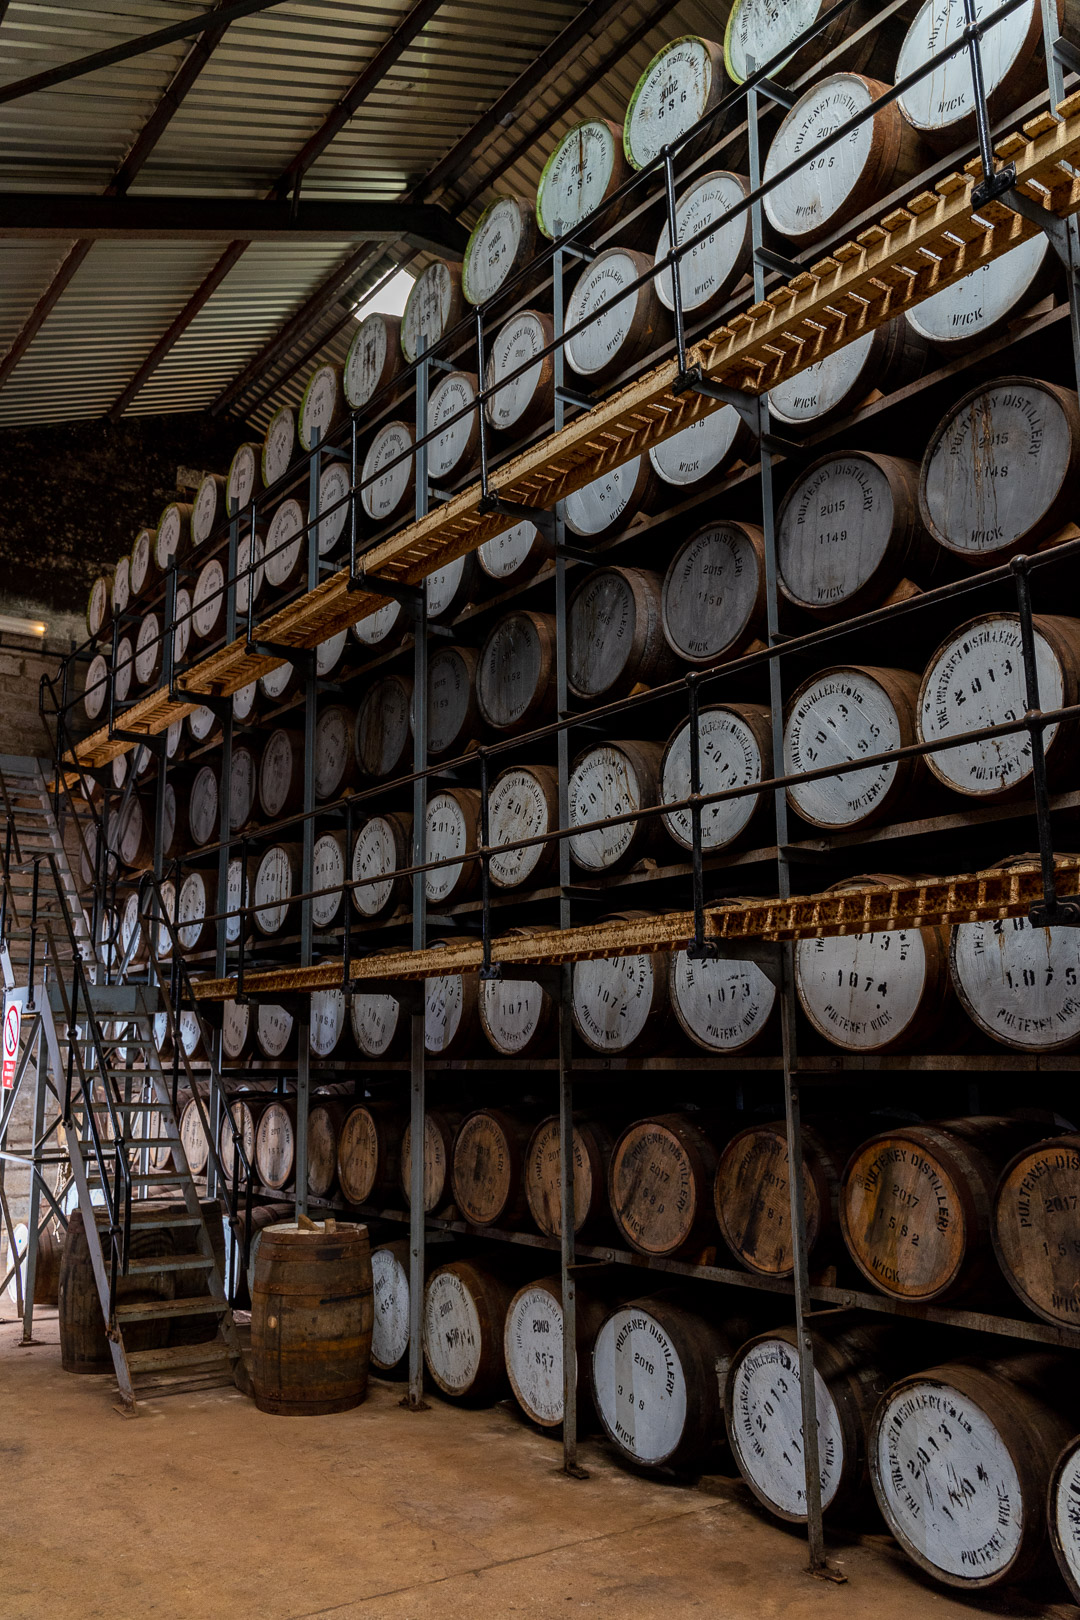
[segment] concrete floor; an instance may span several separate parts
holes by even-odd
[[[501,1620],[508,1616],[678,1620],[707,1615],[730,1620],[912,1620],[969,1620],[973,1614],[1079,1616],[1064,1603],[1048,1612],[1016,1593],[1002,1603],[963,1601],[926,1583],[883,1536],[834,1548],[848,1583],[838,1587],[806,1576],[803,1540],[761,1513],[741,1487],[688,1488],[628,1473],[599,1442],[583,1446],[588,1481],[572,1481],[559,1472],[560,1446],[523,1423],[509,1404],[472,1412],[432,1398],[431,1411],[414,1415],[399,1409],[400,1385],[375,1381],[365,1406],[344,1415],[304,1419],[266,1417],[237,1392],[222,1389],[159,1400],[127,1422],[111,1407],[109,1378],[67,1376],[60,1367],[56,1313],[40,1314],[34,1347],[19,1348],[17,1326],[0,1323],[0,1617],[4,1620],[135,1620],[316,1620]]]

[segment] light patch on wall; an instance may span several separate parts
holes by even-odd
[[[354,306],[353,315],[358,320],[362,320],[372,313],[380,313],[398,316],[403,315],[406,303],[415,281],[414,276],[404,269],[399,269],[388,277]]]

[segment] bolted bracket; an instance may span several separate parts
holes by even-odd
[[[1055,927],[1076,928],[1080,927],[1080,899],[1075,897],[1063,899],[1055,895],[1051,901],[1042,900],[1034,902],[1029,908],[1028,916],[1033,927]]]
[[[987,175],[973,189],[971,195],[971,206],[976,209],[984,204],[1001,197],[1014,188],[1016,183],[1016,164],[1008,163],[999,170]]]

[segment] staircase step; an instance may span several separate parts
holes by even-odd
[[[145,1221],[141,1219],[133,1223],[140,1233],[147,1231],[201,1228],[203,1224],[202,1218],[188,1215],[164,1215],[156,1219]],[[107,1212],[100,1206],[96,1206],[96,1213],[99,1217],[97,1224],[102,1227],[108,1225]]]
[[[226,1301],[215,1301],[210,1295],[193,1298],[126,1303],[117,1304],[113,1311],[119,1324],[128,1321],[153,1320],[188,1316],[225,1315],[230,1309]]]
[[[219,1339],[200,1344],[187,1345],[127,1352],[126,1357],[130,1371],[134,1374],[144,1372],[207,1367],[230,1363],[235,1357],[228,1347]]]
[[[174,1272],[209,1271],[216,1263],[213,1256],[190,1255],[169,1257],[164,1255],[159,1257],[144,1257],[134,1258],[129,1261],[127,1272],[129,1276],[160,1272]],[[143,1223],[139,1223],[139,1231],[144,1229]]]
[[[202,1370],[196,1368],[189,1376],[181,1373],[174,1377],[160,1377],[152,1373],[146,1378],[133,1381],[133,1391],[138,1401],[146,1401],[174,1395],[186,1395],[217,1388],[237,1387],[231,1362],[224,1361]]]
[[[189,1182],[192,1178],[186,1172],[176,1171],[169,1172],[155,1172],[132,1174],[130,1178],[133,1185],[145,1186],[150,1185],[167,1185],[178,1186]]]

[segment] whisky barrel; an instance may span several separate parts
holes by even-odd
[[[352,707],[341,703],[332,703],[322,708],[317,717],[314,740],[314,783],[316,800],[323,802],[339,799],[347,789],[355,784],[357,773],[355,745],[356,715]]]
[[[170,960],[173,954],[172,932],[168,923],[176,924],[177,896],[176,885],[172,879],[165,879],[160,886],[160,905],[153,914],[157,918],[150,930],[156,955],[161,959]]]
[[[164,635],[161,616],[155,613],[147,613],[142,617],[136,634],[134,654],[134,673],[136,685],[144,688],[157,687],[163,667]]]
[[[139,531],[133,544],[130,561],[130,585],[132,598],[136,598],[152,589],[160,583],[161,575],[154,556],[155,528],[144,528]]]
[[[258,787],[260,810],[269,823],[286,816],[302,808],[306,742],[302,732],[278,726],[269,734],[260,757]]]
[[[571,858],[586,872],[624,870],[632,866],[655,846],[658,818],[637,816],[641,810],[658,802],[662,750],[659,743],[620,741],[587,747],[574,762],[567,790],[569,827],[573,829],[607,817],[631,815],[635,818],[602,828],[572,833],[569,842]]]
[[[337,1142],[343,1115],[342,1105],[330,1098],[316,1098],[309,1112],[307,1152],[307,1188],[310,1196],[322,1199],[328,1198],[335,1184],[337,1170]]]
[[[243,1174],[237,1149],[241,1149],[249,1165],[254,1167],[257,1129],[263,1111],[273,1099],[269,1094],[250,1091],[234,1099],[222,1118],[219,1135],[219,1156],[226,1176],[231,1180],[236,1168]]]
[[[260,698],[267,709],[272,709],[287,703],[299,693],[303,678],[301,667],[291,662],[282,662],[258,678],[258,687]]]
[[[695,666],[706,666],[741,655],[761,636],[765,629],[765,561],[763,532],[755,525],[727,521],[708,524],[682,544],[669,565],[663,583],[662,610],[664,632],[674,653]]]
[[[784,771],[788,774],[813,771],[915,744],[917,737],[919,677],[908,670],[842,665],[811,676],[792,694],[784,729]],[[926,779],[921,759],[909,758],[792,784],[787,790],[788,802],[806,822],[818,828],[836,829],[868,825],[899,814],[916,798]]]
[[[606,249],[584,267],[568,299],[565,326],[570,335],[563,346],[568,367],[595,387],[636,365],[656,348],[665,333],[666,316],[656,290],[655,277],[644,281],[631,292],[626,291],[653,269],[648,255],[623,246]]]
[[[750,459],[755,442],[754,435],[732,405],[722,405],[649,450],[650,463],[657,476],[666,484],[682,489],[693,488],[740,460]]]
[[[734,1459],[746,1483],[769,1512],[788,1522],[805,1524],[807,1513],[802,1407],[802,1367],[795,1326],[775,1327],[740,1346],[727,1371],[725,1402],[728,1435]],[[818,1438],[821,1509],[832,1517],[861,1513],[870,1491],[867,1433],[876,1403],[890,1376],[895,1376],[895,1350],[891,1355],[888,1329],[859,1328],[841,1332],[811,1331]]]
[[[700,791],[705,794],[739,788],[751,789],[771,772],[772,743],[769,709],[757,704],[726,704],[699,709],[698,732]],[[701,806],[701,848],[711,851],[726,848],[744,833],[763,804],[760,793],[750,793]],[[690,720],[685,721],[672,734],[664,748],[660,777],[660,802],[677,804],[691,793]],[[690,808],[667,811],[662,821],[671,838],[684,850],[693,848],[693,828]]]
[[[247,442],[240,445],[232,457],[226,479],[226,504],[228,516],[234,517],[249,506],[254,496],[258,495],[264,487],[262,477],[262,446],[253,442]]]
[[[714,1184],[714,1209],[722,1237],[738,1262],[752,1272],[774,1278],[794,1275],[794,1251],[790,1215],[791,1175],[785,1123],[782,1119],[753,1125],[736,1134],[721,1151]],[[820,1256],[836,1249],[839,1236],[839,1197],[846,1159],[851,1147],[850,1130],[830,1121],[819,1126],[805,1122],[801,1129],[803,1194],[806,1223],[806,1252],[820,1264]]]
[[[153,548],[155,562],[159,573],[164,574],[172,561],[184,561],[191,548],[191,520],[192,508],[190,503],[174,502],[167,506],[162,513],[156,529]]]
[[[592,1355],[592,1384],[597,1411],[608,1437],[627,1458],[639,1466],[685,1468],[703,1461],[724,1443],[724,1384],[730,1361],[749,1330],[741,1317],[713,1323],[686,1307],[675,1294],[635,1300],[612,1309],[597,1334]]]
[[[1036,1141],[1046,1128],[1032,1121],[984,1116],[897,1128],[869,1139],[852,1156],[845,1171],[839,1207],[844,1241],[858,1268],[881,1292],[925,1303],[972,1291],[994,1274],[991,1247],[994,1191],[1002,1171],[1014,1154]]]
[[[554,1043],[557,1018],[555,999],[544,985],[527,976],[527,970],[520,976],[509,976],[512,970],[506,969],[500,978],[481,981],[478,1011],[483,1031],[495,1052],[509,1057],[532,1058],[547,1055]],[[507,930],[512,934],[526,934],[534,930],[526,928]]]
[[[553,343],[554,329],[550,317],[537,310],[527,309],[516,312],[502,325],[492,340],[485,370],[485,388],[490,391],[484,406],[486,421],[492,429],[515,437],[524,435],[547,424],[552,418],[554,399],[554,355],[542,353]]]
[[[389,993],[384,991],[355,992],[351,998],[350,1011],[353,1036],[361,1056],[371,1059],[387,1059],[405,1047],[409,1020],[401,1017],[399,1001]]]
[[[1076,1216],[1080,1186],[1080,1135],[1064,1134],[1026,1146],[1003,1170],[994,1196],[992,1222],[993,1245],[1001,1270],[1013,1290],[1030,1310],[1051,1323],[1075,1326],[1080,1319],[1080,1236]]]
[[[120,637],[117,643],[112,673],[113,696],[117,705],[126,704],[130,696],[134,675],[134,646],[130,636],[126,635]]]
[[[478,655],[472,647],[449,646],[442,649],[431,657],[428,669],[427,741],[429,757],[435,758],[460,755],[471,750],[475,745],[480,723],[476,688]]]
[[[307,578],[308,544],[304,530],[306,521],[305,510],[298,499],[290,498],[281,503],[273,512],[266,532],[264,552],[264,571],[267,584],[273,593],[283,595],[305,585]]]
[[[360,322],[349,348],[343,371],[343,388],[349,406],[355,411],[364,411],[379,394],[391,384],[403,367],[400,338],[400,319],[396,316],[374,311]]]
[[[404,903],[411,889],[411,879],[394,876],[399,869],[412,864],[412,816],[396,812],[388,812],[380,815],[369,816],[358,829],[354,840],[350,865],[353,904],[362,916],[371,918],[395,910]]]
[[[265,488],[269,489],[283,479],[291,466],[296,450],[296,419],[294,410],[289,406],[281,406],[276,410],[269,423],[262,448],[261,463],[262,481]]]
[[[450,1109],[439,1108],[426,1111],[424,1118],[424,1137],[423,1197],[425,1213],[432,1214],[452,1204],[451,1173],[454,1145],[463,1117],[460,1112]],[[411,1207],[411,1123],[407,1123],[402,1138],[400,1168],[400,1188],[407,1208]]]
[[[58,1296],[62,1243],[51,1222],[39,1231],[35,1267],[34,1304],[57,1308]],[[19,1301],[25,1299],[29,1229],[25,1223],[18,1221],[6,1243],[3,1262],[5,1272],[18,1270],[19,1277],[12,1276],[6,1290],[8,1298],[17,1309]]]
[[[441,485],[454,485],[476,466],[479,460],[480,426],[476,374],[460,370],[445,374],[432,388],[428,405],[427,432],[434,435],[427,445],[429,477]]]
[[[791,603],[825,620],[852,616],[881,603],[906,579],[925,579],[935,560],[919,511],[919,472],[914,462],[868,452],[823,456],[800,475],[784,497],[777,519],[777,563],[781,590]]]
[[[657,159],[665,147],[677,142],[718,104],[726,84],[723,46],[698,36],[686,35],[667,43],[653,57],[640,76],[630,98],[624,121],[623,142],[627,158],[634,169],[644,168]],[[718,132],[711,128],[702,138],[712,144]],[[679,152],[684,161],[691,149],[684,143]]]
[[[433,1271],[426,1284],[423,1318],[423,1351],[428,1372],[439,1389],[450,1398],[480,1404],[493,1401],[505,1391],[506,1379],[503,1330],[514,1288],[502,1258],[481,1263],[454,1261]]]
[[[524,520],[482,544],[475,554],[479,567],[487,578],[501,585],[525,580],[540,570],[553,554],[553,546],[549,537],[530,520]]]
[[[208,473],[200,480],[192,507],[190,521],[192,546],[196,548],[206,543],[218,528],[225,522],[227,488],[226,479],[219,475]]]
[[[212,919],[216,909],[216,873],[204,871],[191,871],[185,876],[180,887],[177,912],[179,942],[186,956],[210,949],[216,937],[216,924]]]
[[[792,46],[831,9],[826,0],[802,0],[777,6],[769,0],[737,0],[728,17],[725,34],[724,53],[726,71],[735,84],[743,84],[753,71],[760,70]],[[856,2],[809,40],[798,45],[791,56],[773,70],[773,79],[786,84],[797,81],[871,17],[870,8]],[[882,31],[880,22],[865,44],[846,48],[843,59],[858,70],[869,65],[869,58]]]
[[[423,353],[437,348],[443,337],[459,323],[464,313],[461,280],[461,264],[435,258],[426,267],[414,283],[407,300],[402,318],[400,332],[401,347],[406,361],[411,364],[420,358]]]
[[[237,547],[236,584],[236,608],[238,616],[242,616],[245,622],[250,602],[256,607],[265,586],[265,569],[263,560],[265,552],[265,537],[260,531],[249,531],[240,536]]]
[[[582,539],[595,543],[628,527],[641,508],[647,505],[655,487],[650,459],[646,456],[639,456],[605,472],[585,486],[570,493],[566,498],[564,513],[567,528]]]
[[[389,1372],[400,1366],[408,1351],[410,1336],[410,1241],[404,1238],[380,1244],[372,1252],[374,1318],[371,1353],[371,1364],[381,1372]]]
[[[617,567],[593,570],[573,594],[567,612],[567,678],[572,695],[586,705],[621,699],[640,689],[661,684],[674,672],[674,661],[662,630],[660,575],[649,569]]]
[[[575,1234],[604,1225],[608,1216],[607,1181],[608,1167],[614,1143],[611,1132],[603,1121],[583,1114],[575,1114],[572,1127],[573,1191],[573,1227]],[[553,1114],[540,1122],[533,1131],[527,1147],[524,1164],[524,1185],[529,1211],[538,1229],[547,1238],[560,1238],[562,1233],[560,1124],[558,1114]]]
[[[255,1137],[255,1161],[259,1177],[263,1185],[277,1191],[292,1183],[296,1169],[296,1105],[294,1099],[278,1098],[268,1103],[260,1114]]]
[[[142,918],[138,891],[134,890],[126,896],[120,915],[119,944],[122,957],[131,965],[136,967],[148,961],[149,951],[148,933]]]
[[[297,423],[298,439],[303,450],[309,452],[325,442],[344,417],[346,406],[343,392],[341,367],[325,361],[313,370],[306,384],[299,409]]]
[[[1034,928],[1029,918],[1020,917],[959,924],[953,928],[950,944],[950,971],[954,989],[963,1007],[980,1030],[998,1042],[1014,1050],[1037,1053],[1071,1051],[1080,1039],[1080,1001],[1074,992],[1080,980],[1080,942],[1074,930],[1064,927]],[[1038,863],[1037,853],[1000,864],[1007,866]]]
[[[319,475],[317,513],[322,514],[315,530],[318,555],[324,557],[330,554],[341,539],[352,510],[351,473],[348,462],[335,458],[326,462]]]
[[[257,793],[258,763],[254,750],[243,744],[237,744],[232,751],[230,775],[229,824],[231,834],[237,834],[247,829],[253,824]]]
[[[337,988],[326,988],[311,992],[309,1011],[309,1050],[314,1057],[324,1060],[345,1061],[353,1056],[350,1035],[350,1022],[346,1008],[344,992]]]
[[[393,421],[379,429],[372,440],[362,463],[360,497],[364,513],[377,524],[389,523],[405,517],[413,508],[415,485],[414,436],[411,426],[403,421]]]
[[[255,1045],[255,1021],[252,1015],[251,1004],[229,1000],[223,1003],[222,1030],[221,1044],[223,1057],[233,1064],[244,1064],[252,1055]]]
[[[528,1283],[515,1294],[508,1307],[504,1328],[504,1351],[508,1376],[514,1396],[526,1417],[545,1430],[560,1427],[564,1414],[563,1316],[561,1278],[554,1275]],[[586,1409],[592,1347],[607,1312],[608,1304],[575,1287],[575,1307],[578,1409],[579,1417]]]
[[[762,177],[767,182],[800,158],[837,127],[873,106],[876,111],[843,141],[832,146],[764,195],[765,216],[773,229],[800,248],[818,242],[910,178],[922,167],[924,156],[919,141],[893,101],[882,101],[888,86],[858,73],[838,72],[826,76],[802,94],[787,113],[768,150]]]
[[[425,581],[428,619],[453,619],[473,599],[479,580],[479,572],[474,553],[469,553],[428,574]]]
[[[97,653],[88,664],[82,698],[84,714],[93,728],[106,709],[109,697],[110,683],[109,663],[104,654]]]
[[[719,1152],[712,1134],[719,1126],[709,1119],[700,1124],[687,1115],[664,1114],[631,1123],[620,1135],[610,1157],[608,1178],[611,1213],[621,1236],[640,1254],[672,1256],[699,1250],[714,1236],[713,1191]]]
[[[488,634],[481,649],[476,677],[476,698],[481,717],[493,730],[509,732],[533,730],[553,716],[555,700],[555,625],[554,616],[520,609],[499,619]]]
[[[111,600],[112,616],[116,617],[126,612],[131,598],[131,586],[130,573],[131,559],[129,553],[125,553],[116,563],[112,578]]]
[[[407,1113],[396,1104],[388,1102],[370,1102],[359,1105],[348,1112],[341,1127],[338,1142],[338,1179],[343,1196],[352,1204],[394,1200],[399,1194],[402,1137],[407,1119]]]
[[[770,390],[768,397],[770,411],[786,432],[814,431],[853,412],[870,397],[896,389],[920,376],[926,365],[927,345],[915,328],[898,317],[822,357]]]
[[[677,200],[675,209],[677,242],[682,245],[710,226],[716,228],[683,254],[679,261],[679,282],[683,311],[687,316],[699,318],[719,310],[750,269],[752,250],[749,208],[729,218],[730,212],[748,197],[751,184],[746,176],[716,169],[697,177]],[[668,267],[657,277],[657,292],[662,305],[670,311],[674,306],[673,270]],[[655,248],[654,263],[659,263],[672,251],[669,224],[666,218]]]
[[[574,963],[572,977],[572,1013],[575,1031],[589,1049],[605,1056],[621,1058],[655,1050],[662,1044],[670,1018],[669,981],[669,958],[661,953],[642,953]],[[624,918],[641,914],[625,912],[615,916]]]
[[[286,1008],[276,1004],[260,1003],[257,1008],[255,1022],[255,1042],[261,1056],[269,1060],[283,1059],[294,1055],[297,1047],[297,1035],[294,1015]]]
[[[1048,1490],[1048,1522],[1050,1542],[1061,1574],[1075,1602],[1080,1602],[1080,1486],[1080,1436],[1069,1441],[1057,1459]]]
[[[472,305],[482,305],[494,296],[504,283],[531,261],[535,247],[536,230],[534,208],[524,197],[503,194],[486,207],[473,228],[464,252],[461,277],[461,288],[465,300]]]
[[[192,1175],[199,1178],[205,1172],[209,1159],[209,1148],[206,1133],[203,1127],[199,1104],[192,1096],[183,1106],[179,1113],[178,1126],[183,1152]],[[225,1166],[227,1172],[231,1170],[231,1152]]]
[[[427,862],[448,862],[424,873],[425,894],[429,905],[447,905],[455,903],[476,889],[480,879],[480,861],[463,859],[467,852],[476,850],[479,836],[480,796],[475,789],[453,788],[435,794],[428,802],[425,829]]]
[[[448,1059],[473,1053],[480,1035],[478,1004],[478,983],[476,975],[444,974],[426,979],[424,993],[425,1049],[430,1056]],[[448,942],[434,941],[431,948],[440,948]]]
[[[919,740],[933,742],[1017,718],[1026,712],[1023,656],[1019,615],[1014,613],[990,613],[967,621],[937,649],[925,671],[919,697]],[[964,743],[926,756],[929,769],[947,788],[987,803],[1003,800],[1029,789],[1032,772],[1031,744],[1027,731],[1017,731],[988,740]],[[1080,619],[1036,614],[1033,624],[1040,707],[1044,712],[1075,704],[1080,696]],[[1053,723],[1042,729],[1050,782],[1061,780],[1071,758],[1076,722]]]
[[[225,587],[225,569],[220,559],[212,558],[199,570],[192,597],[193,613],[191,623],[192,632],[196,639],[202,641],[212,641],[224,634],[227,615],[227,593]]]
[[[1056,531],[1071,517],[1080,483],[1080,409],[1076,392],[1032,377],[1006,377],[974,387],[947,412],[930,438],[922,463],[919,496],[923,520],[931,536],[951,554],[976,567],[994,566]]]
[[[140,798],[133,794],[110,836],[110,847],[114,849],[122,864],[132,870],[143,870],[153,862],[153,826],[151,817]]]
[[[184,723],[187,729],[188,739],[192,745],[199,746],[208,742],[218,743],[221,739],[222,731],[220,718],[213,708],[208,705],[198,705],[187,714]]]
[[[175,603],[175,616],[172,634],[172,655],[174,672],[181,667],[187,655],[191,637],[192,613],[192,600],[191,593],[185,586],[176,590]]]
[[[904,320],[920,337],[951,354],[960,354],[1008,330],[1009,325],[1052,290],[1060,276],[1060,263],[1046,236],[1040,232],[995,259],[980,266],[904,314]]]
[[[948,930],[943,926],[928,927],[798,941],[795,946],[795,987],[800,1005],[813,1027],[833,1045],[862,1054],[908,1050],[930,1042],[941,1029],[951,1008],[948,973]],[[874,872],[836,884],[831,888],[884,888],[911,880]]]
[[[671,1007],[679,1026],[695,1045],[707,1051],[728,1054],[746,1051],[760,1041],[769,1028],[776,1002],[776,987],[757,963],[717,957],[694,962],[684,949],[673,953],[670,972]]]
[[[252,1289],[252,1378],[256,1405],[261,1411],[289,1415],[312,1415],[349,1410],[363,1402],[367,1389],[373,1319],[372,1272],[367,1228],[362,1225],[344,1226],[330,1220],[297,1229],[295,1222],[268,1226],[262,1231]]]
[[[312,925],[317,932],[324,932],[340,926],[344,919],[345,896],[344,887],[348,852],[344,832],[337,831],[320,834],[316,839],[313,848],[313,890],[318,891],[312,901]]]
[[[1046,1501],[1055,1459],[1075,1431],[1075,1413],[1055,1410],[1061,1389],[1060,1362],[1038,1351],[991,1360],[947,1363],[904,1377],[881,1397],[870,1426],[870,1469],[875,1496],[887,1526],[910,1558],[937,1581],[968,1592],[1017,1583],[1048,1559]]]
[[[104,574],[98,576],[93,582],[88,596],[85,617],[88,635],[92,638],[98,635],[110,620],[111,611],[113,576]]]
[[[408,772],[412,763],[412,716],[413,681],[408,677],[391,673],[383,676],[369,686],[357,712],[355,734],[355,752],[360,769],[371,778],[382,779]]]
[[[294,931],[299,921],[299,908],[291,898],[302,891],[302,844],[294,842],[277,842],[268,846],[259,857],[253,887],[252,901],[255,907],[253,918],[256,929],[264,936],[275,936]]]
[[[489,845],[493,851],[489,863],[489,877],[497,888],[508,889],[536,883],[551,870],[557,861],[558,847],[556,841],[519,848],[509,847],[517,840],[543,836],[558,827],[558,790],[556,773],[550,766],[511,766],[497,776],[489,792],[488,811]]]
[[[322,681],[333,682],[339,681],[344,673],[343,667],[347,662],[349,635],[347,628],[325,639],[316,646],[315,670],[317,678]]]
[[[607,119],[586,119],[574,125],[562,136],[545,161],[537,188],[536,217],[540,232],[551,241],[573,230],[598,210],[629,176],[631,170],[624,154],[622,132],[618,125]],[[614,222],[615,214],[609,208],[603,215],[603,228]]]
[[[61,1259],[58,1286],[59,1335],[63,1370],[73,1373],[112,1373],[113,1365],[81,1210],[75,1209],[69,1215]],[[116,1303],[129,1305],[165,1302],[174,1298],[175,1272],[141,1270],[137,1273],[117,1277]],[[169,1337],[169,1319],[132,1320],[124,1325],[124,1348],[129,1351],[163,1348]],[[171,1234],[139,1231],[135,1216],[128,1251],[133,1259],[145,1260],[159,1254],[166,1261],[171,1250]],[[107,1250],[107,1229],[98,1228]]]
[[[451,1173],[454,1203],[467,1223],[486,1226],[513,1226],[526,1211],[523,1172],[532,1123],[529,1118],[492,1108],[476,1110],[463,1120],[455,1137]]]
[[[250,858],[245,863],[239,856],[229,859],[226,875],[226,940],[229,945],[238,943],[242,933],[246,936],[250,931],[250,920],[241,913],[251,903],[251,894],[258,863],[256,859]]]

